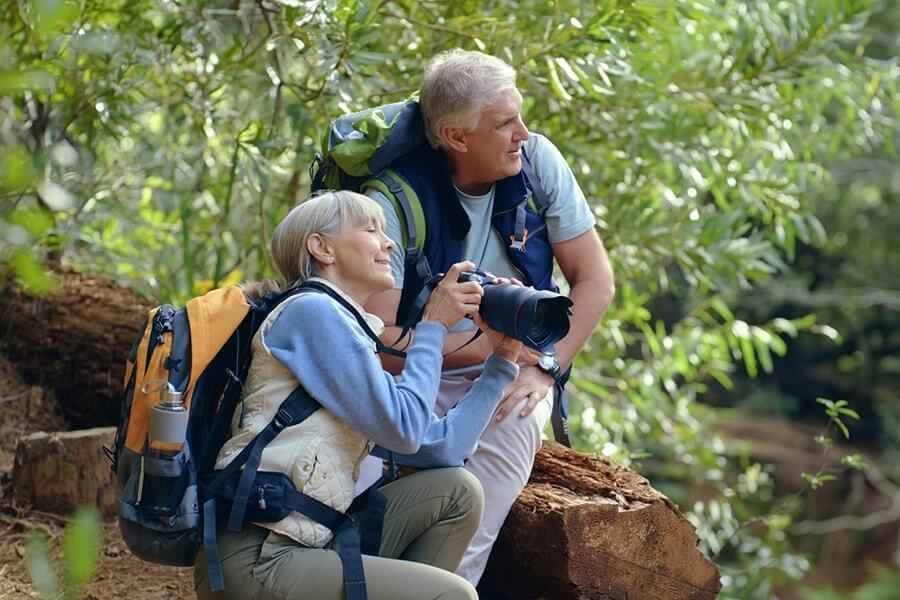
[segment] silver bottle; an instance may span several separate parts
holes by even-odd
[[[189,413],[182,400],[182,394],[175,389],[170,383],[166,382],[159,390],[159,402],[152,406],[149,421],[149,436],[150,440],[159,442],[181,444],[185,442]]]

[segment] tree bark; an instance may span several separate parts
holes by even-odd
[[[106,279],[65,270],[59,270],[60,289],[51,295],[33,297],[14,285],[0,290],[0,351],[15,364],[17,371],[29,383],[50,388],[55,392],[64,415],[75,428],[116,424],[120,414],[125,360],[151,303],[141,296]]]
[[[18,500],[29,503],[39,510],[67,514],[82,505],[96,506],[104,515],[114,515],[119,491],[109,463],[104,457],[102,446],[113,446],[115,428],[106,427],[82,430],[50,433],[41,432],[34,433],[18,439],[12,475],[12,490]]]
[[[632,598],[670,600],[714,598],[721,587],[718,568],[697,549],[698,538],[692,525],[666,497],[652,488],[646,479],[602,457],[579,453],[548,441],[537,455],[530,482],[513,506],[496,543],[480,587],[486,598],[567,600],[572,599],[625,599]]]

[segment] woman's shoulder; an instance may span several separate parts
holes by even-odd
[[[285,307],[280,311],[276,322],[280,321],[321,323],[323,319],[330,320],[340,316],[340,306],[326,294],[313,291],[303,291],[285,300]]]

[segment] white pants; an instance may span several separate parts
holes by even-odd
[[[528,417],[518,417],[527,399],[523,399],[501,422],[492,420],[481,437],[476,453],[464,465],[482,484],[485,499],[484,512],[481,524],[466,551],[456,573],[476,586],[483,573],[493,545],[511,507],[529,479],[535,456],[541,446],[541,434],[551,415],[553,387]],[[435,411],[440,415],[444,414],[465,394],[460,392],[472,382],[450,382],[444,379]]]
[[[525,403],[525,398],[501,422],[491,421],[480,439],[476,452],[464,465],[482,484],[485,499],[484,512],[481,523],[466,551],[456,573],[474,585],[478,583],[486,566],[492,547],[510,509],[529,479],[535,456],[541,445],[541,434],[551,415],[553,388],[528,417],[520,418],[519,414]],[[442,381],[435,412],[441,417],[464,396],[473,382],[462,378],[446,377]],[[382,470],[382,461],[370,455],[363,463],[356,491],[357,495],[377,480]]]

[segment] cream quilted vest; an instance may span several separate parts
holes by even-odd
[[[371,449],[368,440],[324,408],[320,408],[300,424],[284,429],[263,450],[259,470],[281,472],[289,476],[298,490],[342,512],[346,511],[354,497],[354,486],[360,464]],[[290,302],[298,300],[299,295],[286,300],[267,316],[252,341],[252,359],[244,390],[242,424],[240,404],[232,422],[233,437],[223,446],[217,458],[216,469],[223,469],[274,418],[281,403],[298,386],[298,381],[290,371],[273,356],[263,339],[278,316]],[[333,534],[328,528],[294,511],[278,522],[256,524],[287,536],[308,547],[322,547],[329,542]]]

